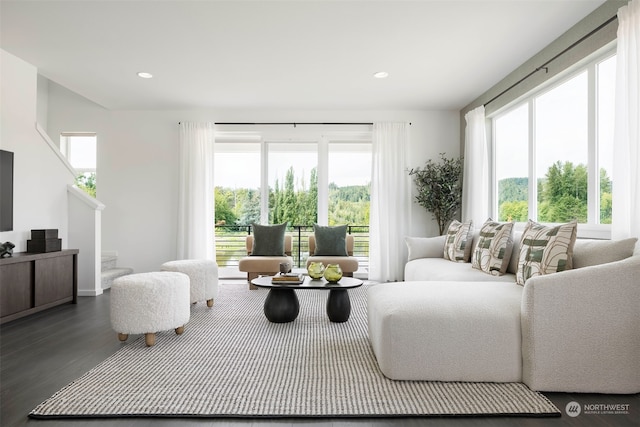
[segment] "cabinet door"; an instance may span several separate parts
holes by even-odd
[[[2,317],[28,309],[32,307],[32,299],[33,295],[32,282],[32,262],[23,262],[21,263],[10,264],[0,266],[0,317]]]
[[[35,307],[39,306],[67,298],[72,298],[73,294],[73,255],[41,259],[35,261]]]

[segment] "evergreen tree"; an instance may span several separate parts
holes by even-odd
[[[282,198],[282,217],[280,222],[288,222],[289,226],[297,225],[296,222],[297,211],[295,190],[294,185],[295,179],[293,167],[290,167],[286,172],[284,188]]]
[[[241,225],[249,225],[253,223],[259,223],[261,214],[260,199],[260,192],[253,189],[242,189],[238,191],[238,204],[241,204],[240,208],[236,215],[238,218],[237,224]]]

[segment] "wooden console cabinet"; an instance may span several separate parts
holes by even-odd
[[[78,249],[68,249],[60,251],[45,253],[15,253],[12,258],[0,258],[0,324],[55,306],[69,302],[77,304],[77,263]]]

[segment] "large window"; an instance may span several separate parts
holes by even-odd
[[[575,219],[581,224],[597,227],[611,222],[611,168],[613,129],[613,90],[615,83],[615,56],[596,59],[552,86],[540,91],[493,117],[493,127],[495,210],[499,220],[523,222],[530,218],[541,222],[552,223],[568,222]]]
[[[215,213],[216,227],[216,259],[220,266],[237,265],[237,260],[246,253],[244,239],[252,223],[273,224],[287,222],[293,239],[293,255],[296,266],[304,266],[308,255],[307,241],[314,223],[337,225],[347,224],[355,239],[354,255],[359,257],[360,265],[366,269],[368,252],[368,233],[372,155],[371,132],[332,132],[303,133],[304,137],[289,137],[287,133],[269,132],[267,137],[259,132],[221,132],[216,135],[214,154]]]

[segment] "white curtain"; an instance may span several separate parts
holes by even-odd
[[[214,125],[210,123],[197,123],[181,122],[179,136],[179,185],[177,251],[178,259],[210,259],[215,260],[214,210],[213,164]]]
[[[489,188],[488,175],[489,163],[486,136],[485,121],[485,110],[483,105],[465,114],[466,125],[465,136],[464,165],[462,200],[462,221],[472,220],[474,229],[478,230],[489,217]]]
[[[408,123],[375,123],[373,127],[373,157],[370,214],[369,279],[383,282],[388,281],[399,281],[403,279],[407,251],[404,239],[407,234],[409,223],[411,203],[410,189],[411,181],[407,171],[408,163],[409,134]]]
[[[628,237],[640,237],[640,0],[634,0],[618,10],[617,57],[617,66],[615,106],[614,157],[612,174],[613,190],[612,223],[612,239],[618,239]]]

